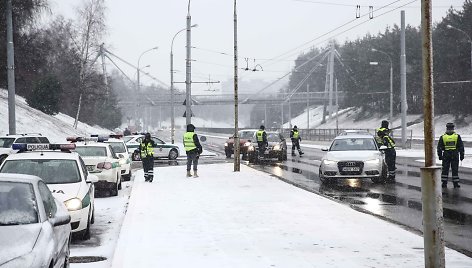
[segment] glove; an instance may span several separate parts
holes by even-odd
[[[462,153],[460,156],[460,161],[463,161],[464,159],[464,155]]]
[[[440,155],[438,156],[439,160],[443,160],[443,159],[442,155]]]

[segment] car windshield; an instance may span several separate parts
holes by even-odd
[[[134,138],[131,136],[124,136],[123,139],[125,143],[126,143],[132,139]]]
[[[343,139],[335,139],[332,144],[330,148],[330,151],[346,151],[367,150],[377,150],[374,139],[370,138],[347,138]]]
[[[10,148],[12,145],[15,139],[13,138],[0,138],[0,148]]]
[[[77,164],[75,160],[67,159],[19,159],[17,160],[7,160],[0,171],[2,173],[14,173],[32,175],[42,178],[45,183],[49,184],[53,184],[76,183],[81,181]]]
[[[115,153],[125,153],[126,151],[125,145],[121,142],[106,142],[109,143],[111,145]]]
[[[32,184],[20,182],[6,182],[2,181],[0,184],[0,226],[9,225],[17,225],[38,223],[39,220],[36,202]]]
[[[280,142],[281,140],[279,133],[267,133],[267,138],[268,142]]]
[[[100,157],[101,156],[107,156],[107,154],[106,147],[94,146],[79,146],[81,147],[76,147],[75,150],[79,155],[83,157],[96,156]]]
[[[253,138],[255,132],[253,131],[242,131],[240,132],[239,133],[240,139],[249,139]]]

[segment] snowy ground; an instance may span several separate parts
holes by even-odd
[[[232,163],[201,166],[198,179],[188,179],[184,177],[186,167],[176,166],[156,169],[157,179],[151,184],[143,182],[142,172],[137,173],[128,210],[122,228],[113,261],[113,267],[303,267],[424,267],[423,238],[388,222],[353,210],[349,207],[292,186],[261,172],[242,165],[240,174],[232,172]],[[446,249],[446,267],[472,267],[472,259],[453,250]]]
[[[60,143],[64,143],[66,142],[65,138],[68,136],[98,134],[110,134],[112,131],[96,126],[92,126],[79,122],[77,129],[73,129],[74,118],[61,113],[54,116],[50,116],[28,106],[24,98],[16,96],[16,133],[40,133],[49,138],[51,142]],[[8,133],[8,91],[0,88],[0,136]]]

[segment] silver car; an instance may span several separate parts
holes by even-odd
[[[38,176],[2,173],[0,179],[0,267],[4,268],[9,267],[69,267],[69,251],[71,232],[70,217],[64,205],[53,197],[48,187]]]
[[[321,181],[325,183],[333,182],[339,179],[361,179],[365,178],[370,179],[375,183],[384,182],[387,178],[387,170],[382,151],[378,146],[373,136],[369,134],[353,134],[349,135],[340,135],[334,139],[329,149],[323,149],[326,153],[322,158],[319,170],[319,176]]]

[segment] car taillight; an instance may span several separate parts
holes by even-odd
[[[103,163],[98,163],[97,166],[98,169],[105,169],[107,170],[112,168],[112,163],[108,162],[101,162]]]

